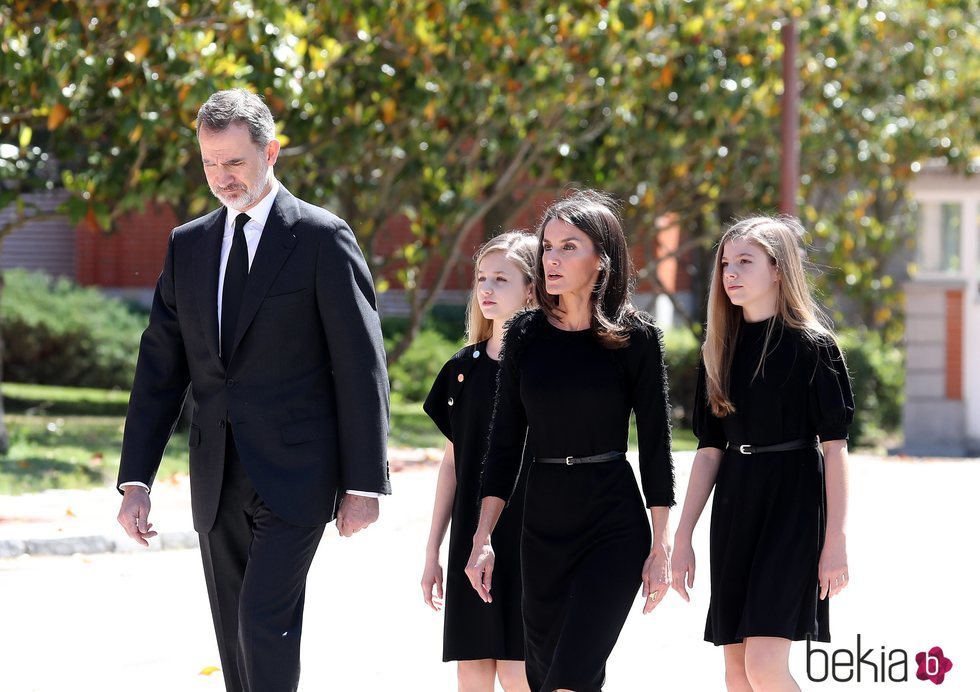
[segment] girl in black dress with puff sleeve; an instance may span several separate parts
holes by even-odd
[[[710,530],[711,597],[704,639],[724,648],[728,691],[800,690],[787,668],[790,646],[793,640],[829,641],[828,599],[846,586],[849,579],[845,544],[847,433],[855,409],[845,363],[833,333],[821,321],[821,311],[812,298],[803,264],[803,229],[794,218],[753,217],[734,224],[720,240],[709,295],[708,320],[695,407],[695,430],[699,444],[677,533],[672,564],[672,584],[686,600],[696,572],[691,536],[713,486],[714,490]]]
[[[495,676],[506,692],[519,692],[528,690],[524,669],[524,641],[521,611],[521,580],[519,558],[521,515],[523,508],[523,483],[519,483],[513,504],[502,516],[493,534],[499,553],[499,596],[489,608],[471,588],[464,572],[478,520],[480,483],[499,368],[498,360],[506,321],[533,302],[533,286],[537,241],[534,235],[510,231],[489,240],[475,256],[474,283],[467,311],[467,345],[448,361],[437,376],[423,407],[448,440],[438,476],[434,508],[421,585],[425,602],[436,611],[445,604],[443,661],[457,661],[458,688],[462,692],[493,692]],[[439,554],[448,525],[450,536],[445,592]]]
[[[482,509],[466,574],[485,603],[497,599],[496,534],[490,535],[517,482],[525,440],[531,462],[528,471],[521,550],[527,677],[532,690],[601,690],[605,677],[605,665],[642,584],[645,613],[655,608],[669,588],[668,511],[674,500],[668,405],[661,335],[648,316],[636,311],[630,303],[631,267],[626,242],[611,199],[598,192],[578,192],[551,205],[540,222],[536,293],[540,309],[518,314],[508,327],[482,488]],[[630,414],[636,415],[642,496],[626,456]]]

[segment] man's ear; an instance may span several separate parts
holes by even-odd
[[[267,165],[271,166],[275,164],[281,149],[281,145],[278,139],[272,139],[266,146],[265,152]]]

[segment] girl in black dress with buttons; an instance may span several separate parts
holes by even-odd
[[[708,319],[694,417],[698,446],[672,557],[672,584],[686,600],[695,575],[695,557],[690,543],[694,527],[714,486],[710,533],[711,598],[704,639],[724,648],[727,687],[729,691],[800,690],[787,668],[791,641],[807,639],[829,642],[828,600],[848,584],[845,527],[847,503],[847,428],[853,417],[854,406],[844,358],[809,290],[803,263],[803,229],[794,218],[754,217],[735,223],[720,240],[709,294]]]
[[[540,243],[535,290],[541,309],[518,314],[508,327],[483,482],[481,515],[466,571],[474,588],[488,604],[499,596],[495,561],[496,533],[491,534],[518,479],[526,433],[529,463],[521,551],[527,676],[532,690],[601,690],[607,661],[642,584],[645,613],[653,609],[669,588],[668,511],[673,502],[673,479],[664,363],[660,331],[630,304],[632,280],[628,249],[611,199],[597,192],[578,192],[552,205],[545,213],[538,232]],[[644,503],[626,454],[630,414],[635,412]],[[645,512],[649,506],[654,532]]]
[[[499,551],[499,598],[488,608],[470,587],[464,572],[479,514],[479,483],[486,450],[505,323],[519,310],[533,302],[533,280],[537,241],[533,235],[509,231],[490,240],[476,253],[474,285],[467,310],[467,346],[450,358],[437,377],[423,407],[448,439],[438,477],[435,502],[421,585],[425,602],[436,611],[445,602],[443,661],[457,660],[458,690],[469,692],[493,692],[495,675],[505,692],[520,692],[528,689],[524,668],[524,642],[521,609],[519,550],[523,487],[521,483],[514,504],[504,514],[493,535]],[[439,555],[447,525],[451,525],[445,593]]]

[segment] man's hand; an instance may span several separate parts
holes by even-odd
[[[149,546],[148,539],[156,536],[157,532],[151,530],[153,525],[147,522],[151,506],[149,494],[145,489],[139,486],[125,486],[122,504],[117,519],[128,535],[143,546]]]
[[[349,494],[345,494],[337,514],[336,524],[339,534],[345,537],[349,537],[361,530],[365,529],[379,518],[379,502],[377,498]]]

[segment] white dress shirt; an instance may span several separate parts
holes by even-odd
[[[248,265],[250,269],[265,226],[281,184],[273,177],[270,190],[255,206],[244,212],[250,217],[243,229],[247,245]],[[227,264],[233,241],[236,219],[241,212],[226,206],[226,218],[220,253],[217,300],[217,313],[219,344],[220,349],[223,287]],[[352,490],[347,489],[347,494],[377,498],[380,494],[375,492]],[[145,484],[138,481],[120,483],[120,488],[133,485],[143,487],[149,494],[150,488]]]

